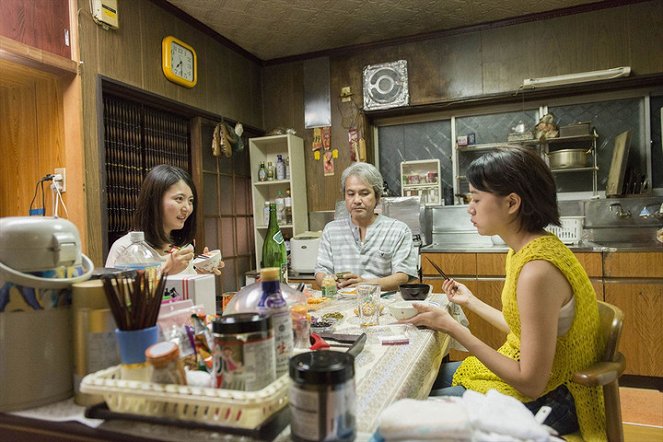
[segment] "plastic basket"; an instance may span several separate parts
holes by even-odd
[[[546,230],[557,235],[560,240],[565,244],[576,244],[580,242],[582,238],[584,216],[560,216],[561,227],[550,225],[546,228]]]
[[[122,380],[120,378],[120,366],[115,366],[86,376],[81,383],[81,392],[102,395],[110,410],[116,412],[183,420],[213,425],[246,429],[254,429],[288,404],[287,397],[289,382],[288,375],[283,376],[261,390],[250,392],[222,389]]]

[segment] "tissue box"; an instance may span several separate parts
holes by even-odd
[[[187,274],[185,275],[171,275],[166,278],[164,297],[174,298],[179,301],[189,299],[193,300],[194,305],[203,305],[206,314],[217,314],[216,303],[216,294],[215,279],[214,275],[208,274],[201,274],[195,275]]]

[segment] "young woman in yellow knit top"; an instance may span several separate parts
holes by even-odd
[[[469,167],[467,173],[472,198],[467,210],[480,235],[499,235],[509,247],[506,264],[505,285],[502,294],[502,311],[489,306],[462,284],[452,279],[443,282],[443,289],[450,300],[473,312],[507,335],[507,341],[496,351],[454,320],[444,309],[417,306],[419,314],[408,322],[446,332],[465,346],[472,355],[461,363],[443,364],[431,395],[462,395],[466,388],[482,392],[494,389],[519,399],[535,414],[542,405],[550,405],[553,411],[545,423],[564,435],[580,430],[585,440],[605,440],[602,396],[599,389],[584,387],[571,382],[572,373],[596,362],[603,346],[599,332],[598,308],[593,288],[584,270],[571,251],[555,236],[543,230],[549,224],[560,225],[554,178],[546,164],[536,153],[524,148],[508,148],[489,153],[475,160]]]

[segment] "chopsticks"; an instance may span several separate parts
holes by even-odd
[[[445,280],[449,280],[450,279],[442,270],[437,264],[432,261],[426,256],[426,259]],[[449,312],[453,315],[458,315],[460,314],[459,307],[457,304],[452,301],[450,301],[451,308],[451,312]],[[452,290],[452,294],[456,293],[458,288],[455,284]]]
[[[159,280],[155,281],[143,270],[138,270],[133,277],[109,275],[102,277],[104,291],[117,326],[121,330],[138,330],[154,326],[157,320],[165,286],[166,272],[162,273]]]
[[[449,280],[450,279],[442,270],[437,264],[432,261],[426,256],[426,259],[445,280]]]

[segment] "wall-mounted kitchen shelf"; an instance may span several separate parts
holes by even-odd
[[[584,135],[560,137],[543,140],[530,140],[514,141],[506,143],[497,143],[479,144],[464,146],[455,145],[457,154],[467,154],[487,152],[500,148],[507,148],[519,146],[524,146],[533,148],[539,150],[545,161],[549,164],[548,158],[547,154],[571,146],[581,144],[585,142],[590,142],[591,146],[586,149],[591,151],[592,161],[592,165],[585,167],[575,167],[551,169],[552,173],[592,172],[592,185],[593,195],[598,195],[598,170],[596,148],[596,143],[598,136],[595,130],[593,133]],[[456,182],[456,193],[462,193],[462,187],[461,182],[466,181],[466,176],[461,174],[462,171],[457,167],[455,178]]]
[[[542,148],[542,153],[547,163],[549,163],[548,154],[555,151],[581,145],[585,146],[589,141],[590,147],[582,147],[587,149],[591,155],[591,160],[592,164],[590,166],[582,167],[551,168],[551,171],[556,174],[560,173],[583,172],[592,172],[592,186],[593,196],[598,196],[598,178],[597,151],[596,146],[598,135],[594,128],[591,134],[572,136],[560,137],[547,139],[538,143]],[[551,149],[552,146],[556,149]]]
[[[401,192],[402,196],[419,196],[422,204],[429,205],[441,205],[441,199],[440,161],[437,159],[429,160],[407,161],[401,162]]]

